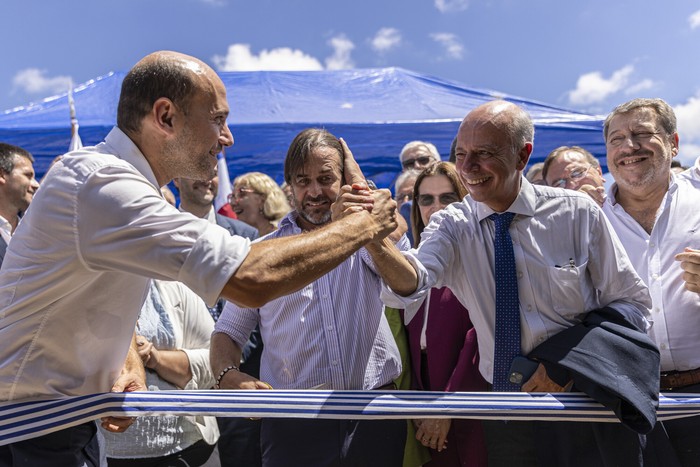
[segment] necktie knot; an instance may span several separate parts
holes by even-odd
[[[487,217],[493,221],[494,221],[495,225],[497,231],[507,230],[509,227],[516,213],[510,212],[506,212],[501,214],[494,213]]]

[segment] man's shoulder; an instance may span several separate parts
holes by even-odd
[[[258,231],[253,227],[239,220],[235,219],[216,213],[216,221],[218,225],[227,229],[231,234],[247,238],[251,240],[258,238]]]

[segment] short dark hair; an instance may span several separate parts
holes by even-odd
[[[585,160],[589,162],[592,166],[599,167],[600,165],[598,159],[585,149],[579,146],[560,146],[549,153],[545,159],[542,169],[542,177],[546,179],[548,171],[552,163],[559,157],[567,152],[575,152],[584,156]]]
[[[160,98],[168,98],[183,112],[187,114],[190,99],[197,88],[196,77],[188,68],[166,56],[139,63],[128,72],[122,83],[117,112],[117,126],[126,133],[136,133],[140,131],[142,119],[150,112],[156,100]]]
[[[10,173],[14,169],[15,161],[15,156],[24,157],[34,164],[34,159],[31,153],[21,147],[6,143],[0,142],[0,170],[6,173]]]
[[[659,122],[668,135],[674,135],[677,131],[677,122],[675,114],[671,106],[662,99],[658,98],[637,98],[619,105],[607,116],[604,122],[604,138],[607,143],[607,138],[610,122],[615,116],[627,113],[638,108],[649,108],[653,110],[657,116]]]
[[[324,129],[314,128],[308,128],[297,134],[289,147],[284,165],[284,176],[285,180],[288,184],[292,184],[292,177],[300,170],[304,167],[307,158],[315,147],[328,147],[337,151],[340,157],[341,162],[340,166],[341,174],[343,169],[343,148],[338,139],[332,134]]]

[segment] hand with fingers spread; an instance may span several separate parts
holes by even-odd
[[[451,423],[451,419],[422,419],[416,422],[416,439],[425,446],[438,451],[439,452],[447,448],[447,435],[450,429]]]
[[[685,288],[690,291],[700,294],[700,250],[686,247],[683,252],[676,255],[675,257],[676,261],[680,261],[680,266],[683,271],[682,277],[685,282]]]

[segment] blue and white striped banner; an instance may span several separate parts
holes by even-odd
[[[553,394],[525,393],[457,393],[402,391],[341,391],[291,390],[251,391],[209,390],[205,391],[180,391],[108,393],[40,401],[7,402],[0,404],[0,445],[21,441],[108,416],[201,415],[228,417],[350,419],[467,418],[476,419],[580,421],[591,422],[618,422],[614,413],[581,393],[557,393]],[[700,394],[675,394],[661,395],[657,419],[662,420],[700,415]]]

